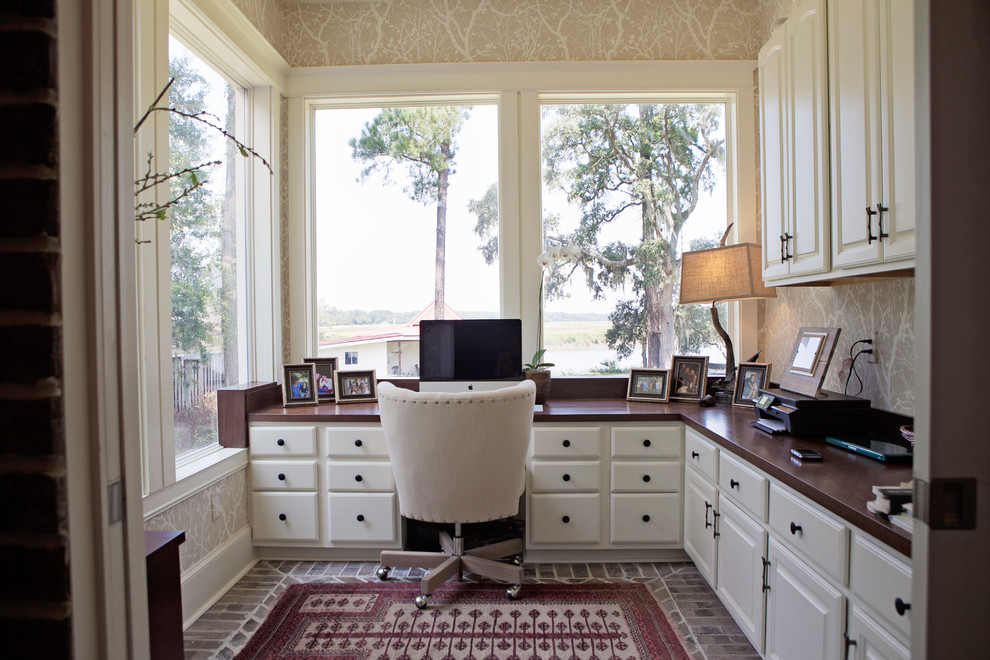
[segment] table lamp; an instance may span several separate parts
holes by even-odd
[[[728,394],[730,402],[733,391],[736,367],[731,338],[721,325],[715,302],[776,297],[775,288],[763,286],[761,270],[761,251],[758,245],[748,242],[725,247],[725,241],[731,227],[731,223],[720,241],[720,247],[683,253],[681,267],[680,304],[711,303],[712,322],[717,333],[725,343],[726,364],[725,377],[715,390],[721,394]]]

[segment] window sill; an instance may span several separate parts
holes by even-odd
[[[248,461],[248,450],[244,448],[223,448],[218,446],[216,450],[206,454],[177,468],[176,475],[176,482],[143,498],[144,519],[156,515],[208,487],[214,483],[244,468]]]

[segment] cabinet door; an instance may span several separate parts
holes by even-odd
[[[789,272],[786,258],[784,237],[789,231],[787,221],[787,169],[789,165],[786,151],[787,135],[785,97],[787,93],[784,49],[786,30],[780,26],[760,51],[758,64],[762,177],[762,212],[763,216],[762,239],[763,278],[769,280],[785,277]]]
[[[878,235],[876,219],[867,213],[867,207],[875,211],[875,203],[883,203],[881,180],[881,135],[879,122],[880,82],[877,13],[877,0],[829,0],[828,32],[832,191],[832,234],[833,266],[839,268],[879,262],[882,254],[880,241],[869,237]]]
[[[692,469],[688,468],[685,472],[684,526],[684,549],[694,562],[700,572],[714,589],[716,582],[716,539],[714,535],[714,515],[717,504],[717,492],[715,486],[700,476]]]
[[[839,591],[771,538],[769,545],[769,588],[767,607],[766,658],[776,660],[837,660],[843,656],[843,626],[845,611],[845,599]]]
[[[723,497],[719,506],[719,518],[717,523],[718,541],[718,579],[716,592],[737,623],[758,651],[763,650],[765,603],[763,584],[763,558],[765,551],[767,534],[761,527],[740,509]]]
[[[910,652],[881,626],[854,604],[850,609],[847,635],[849,648],[847,655],[848,660],[909,660]]]
[[[788,212],[792,237],[786,244],[790,254],[789,272],[791,276],[825,272],[830,264],[829,231],[829,162],[825,1],[821,0],[804,0],[786,23],[786,37],[788,102],[789,170],[790,183]]]

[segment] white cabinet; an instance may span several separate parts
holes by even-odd
[[[718,539],[717,570],[718,579],[716,592],[737,623],[758,651],[763,649],[765,605],[763,583],[763,558],[766,551],[767,534],[764,528],[723,496],[719,506],[717,526]]]
[[[850,586],[854,596],[873,612],[879,621],[883,622],[887,629],[895,633],[905,642],[910,639],[911,625],[911,609],[912,571],[910,566],[904,559],[893,554],[865,536],[857,533],[853,538],[850,563]]]
[[[845,643],[848,649],[845,656],[846,660],[909,660],[910,653],[907,647],[896,639],[882,626],[873,619],[857,605],[851,605],[850,609]]]
[[[772,537],[769,542],[768,591],[765,658],[776,660],[838,660],[843,657],[843,631],[845,615],[845,598],[838,589],[816,573]]]
[[[383,431],[379,425],[333,426],[326,428],[325,441],[326,468],[325,509],[329,544],[352,544],[374,547],[395,547],[399,544],[397,500],[392,469],[389,461]]]
[[[903,0],[829,0],[828,31],[832,199],[832,267],[842,269],[870,266],[865,272],[912,267],[915,249],[916,207],[915,203],[914,58],[913,7]]]
[[[693,468],[685,468],[684,520],[684,550],[694,562],[699,571],[714,589],[717,582],[716,563],[716,538],[714,534],[714,517],[718,504],[716,487]]]
[[[250,427],[250,463],[248,471],[251,489],[250,510],[253,540],[256,545],[314,545],[320,541],[321,528],[319,523],[318,490],[318,465],[316,435],[316,427],[312,425]]]
[[[758,70],[760,100],[763,228],[763,276],[765,280],[788,280],[826,272],[829,267],[829,190],[828,119],[825,0],[804,0],[786,22],[777,29],[759,53]]]

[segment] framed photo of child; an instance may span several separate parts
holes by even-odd
[[[311,363],[301,364],[283,364],[283,380],[282,384],[283,394],[283,403],[284,407],[304,405],[313,405],[318,403],[318,396],[316,386],[316,376],[315,365]]]
[[[770,363],[761,363],[745,362],[738,365],[732,404],[738,407],[751,408],[755,399],[758,398],[760,389],[768,388],[770,372]]]
[[[303,363],[311,363],[315,365],[316,375],[316,387],[319,402],[335,402],[335,394],[333,374],[337,369],[338,360],[335,356],[326,358],[303,358]]]

